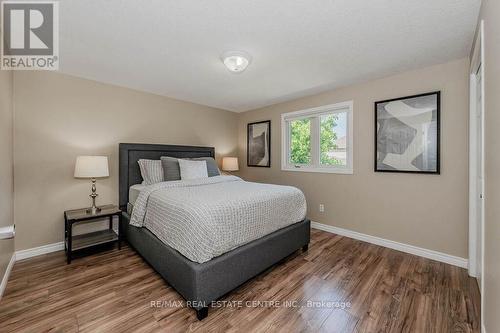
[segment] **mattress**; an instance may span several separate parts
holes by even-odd
[[[140,193],[143,189],[147,187],[147,185],[139,184],[138,184],[131,186],[129,189],[129,202],[132,206],[135,203]]]
[[[295,187],[247,182],[235,176],[217,176],[196,180],[164,182],[148,186],[141,190],[132,210],[130,225],[137,227],[145,227],[163,242],[176,250],[193,262],[203,263],[252,241],[263,237],[273,232],[303,220],[306,213],[306,202],[303,193]]]
[[[129,188],[129,201],[127,204],[127,212],[130,216],[132,213],[134,204],[138,197],[141,190],[142,190],[147,186],[145,185],[141,184],[137,184],[132,186]]]

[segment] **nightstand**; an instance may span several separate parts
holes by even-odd
[[[71,263],[73,252],[94,247],[100,245],[117,242],[120,250],[121,246],[122,235],[121,226],[121,211],[118,206],[112,205],[108,205],[104,206],[100,206],[101,210],[95,214],[88,213],[88,208],[69,210],[64,212],[65,224],[65,249],[67,257],[67,264]],[[75,224],[94,223],[107,218],[109,219],[109,228],[104,230],[78,235],[73,235],[73,225]],[[118,234],[113,229],[113,217],[118,216]]]

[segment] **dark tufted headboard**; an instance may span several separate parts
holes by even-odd
[[[130,186],[141,183],[142,179],[138,163],[138,159],[160,159],[161,156],[168,156],[182,158],[207,157],[215,157],[215,149],[212,147],[182,146],[176,145],[148,144],[120,143],[119,146],[119,205],[122,210],[126,210]]]

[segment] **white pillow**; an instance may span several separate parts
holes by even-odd
[[[146,185],[149,185],[165,181],[164,178],[163,168],[160,160],[156,160],[140,159],[138,162],[140,169],[141,175],[143,179],[143,183]]]
[[[204,178],[208,178],[207,165],[206,160],[200,161],[178,159],[181,178],[183,180],[195,179]]]

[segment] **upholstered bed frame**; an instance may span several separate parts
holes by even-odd
[[[201,320],[208,315],[208,308],[211,302],[216,300],[299,249],[307,250],[310,239],[310,221],[306,219],[244,245],[202,264],[190,261],[174,249],[163,243],[146,228],[137,228],[129,225],[130,216],[126,213],[130,186],[141,183],[142,179],[137,161],[141,159],[158,159],[162,156],[169,156],[181,158],[204,157],[215,157],[215,150],[211,147],[202,147],[149,144],[135,144],[121,143],[119,147],[119,203],[122,210],[122,229],[129,244],[174,288],[184,297],[188,305],[196,310],[198,319]]]

